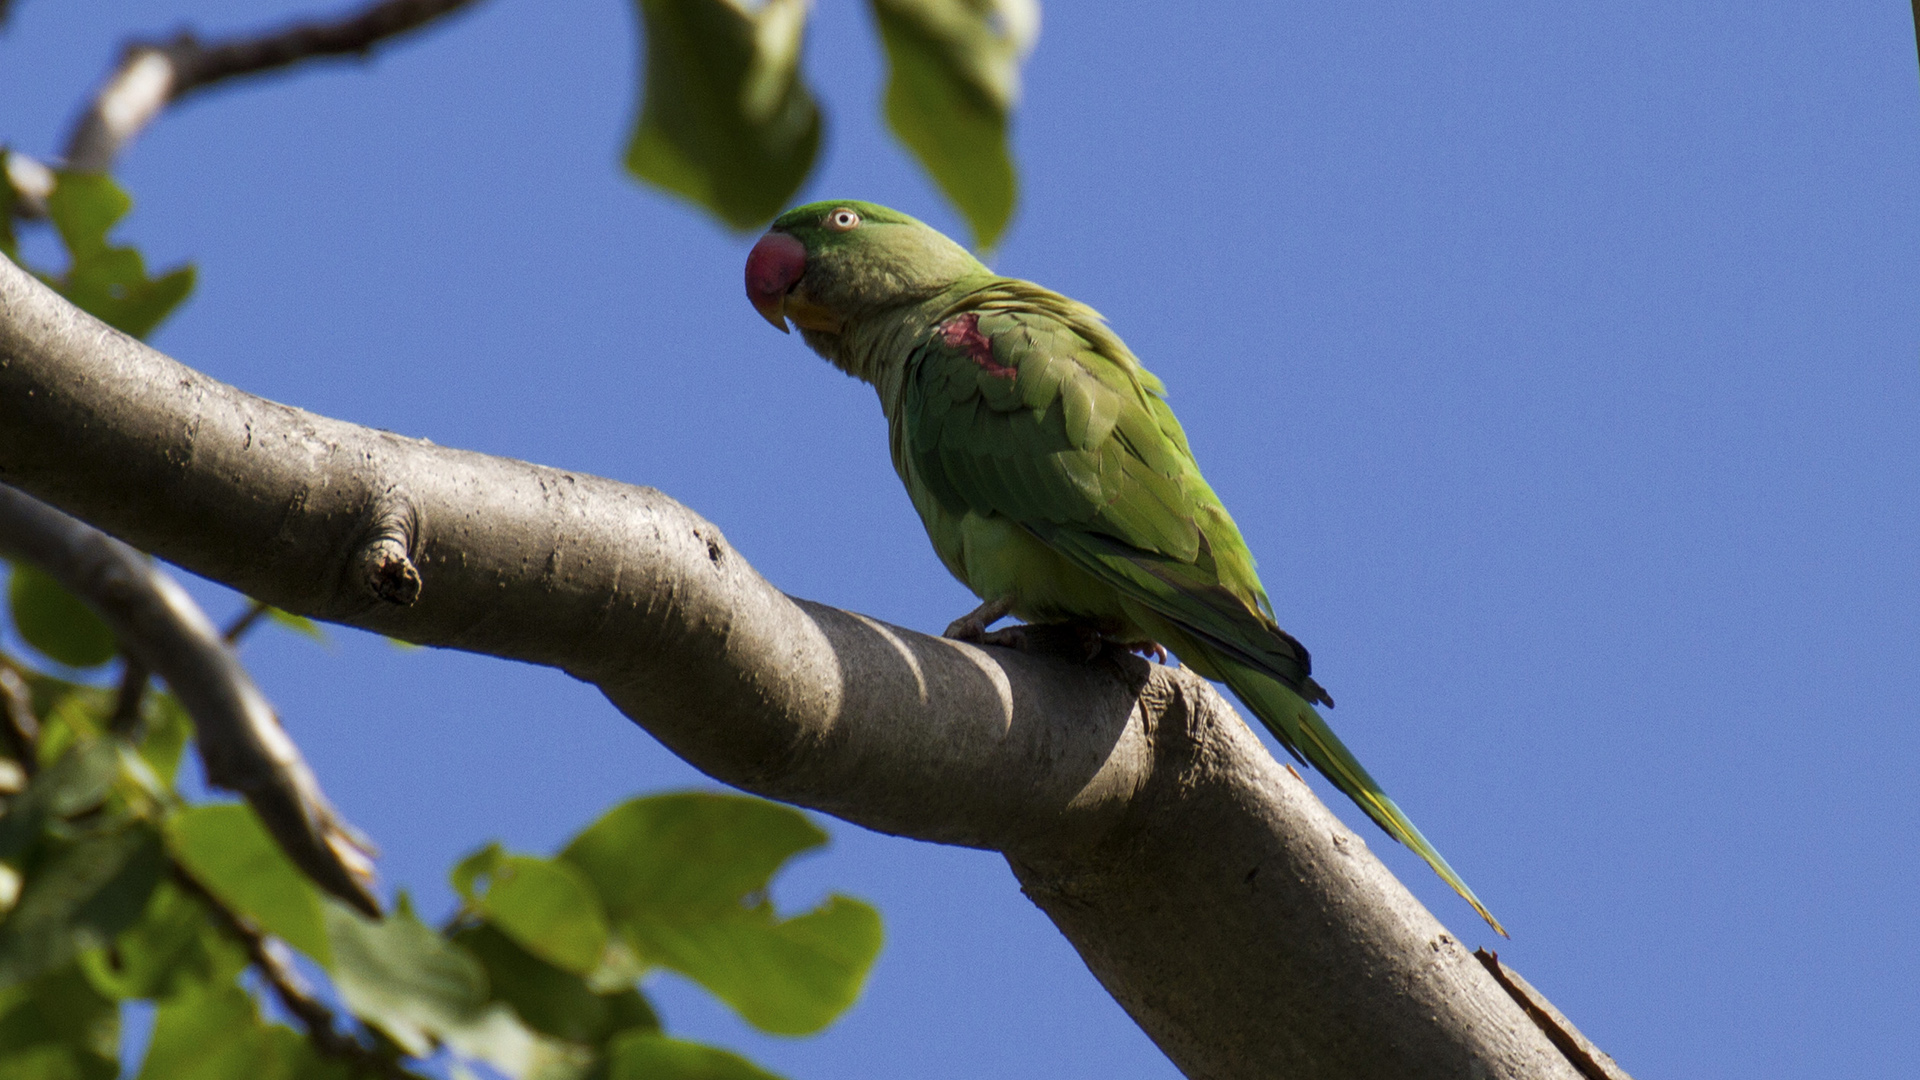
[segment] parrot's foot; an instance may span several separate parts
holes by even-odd
[[[976,644],[1003,644],[1003,642],[990,640],[987,628],[1010,612],[1013,602],[1009,599],[1000,599],[985,602],[973,611],[959,619],[953,621],[944,632],[944,637]]]
[[[1056,656],[1081,662],[1090,662],[1100,656],[1110,642],[1098,624],[1081,621],[1067,621],[1050,623],[1022,624],[986,635],[982,643],[999,645],[1037,654]]]

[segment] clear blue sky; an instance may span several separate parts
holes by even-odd
[[[1205,470],[1249,536],[1284,624],[1312,647],[1343,735],[1514,931],[1500,952],[1638,1077],[1907,1077],[1919,1052],[1920,573],[1920,83],[1907,4],[1513,2],[1425,5],[1361,0],[1331,5],[1050,4],[1016,132],[1025,196],[996,266],[1092,302],[1167,382]],[[496,0],[444,31],[382,57],[210,95],[161,120],[121,171],[139,205],[122,232],[160,264],[196,260],[202,288],[156,341],[177,358],[259,395],[411,435],[660,487],[708,517],[787,591],[934,632],[973,601],[936,563],[889,466],[873,395],[763,324],[740,294],[748,245],[616,170],[634,100],[634,18],[623,3]],[[706,783],[584,687],[552,671],[386,644],[338,630],[331,649],[263,634],[246,654],[337,802],[386,846],[385,879],[444,911],[448,863],[490,837],[542,851],[626,794]],[[833,824],[834,846],[794,871],[778,899],[795,906],[842,888],[881,906],[890,936],[864,1001],[823,1038],[767,1039],[671,979],[654,986],[674,1031],[746,1049],[790,1077],[1173,1077],[992,855],[916,844]],[[0,48],[0,139],[47,154],[126,33],[238,29],[339,3],[22,1]],[[883,70],[862,4],[821,0],[806,58],[831,119],[823,170],[804,196],[859,196],[956,224],[875,118]],[[1335,799],[1333,805],[1468,943],[1489,934],[1432,875]]]

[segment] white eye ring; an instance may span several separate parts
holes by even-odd
[[[861,223],[861,218],[858,213],[848,208],[838,208],[830,213],[827,217],[824,224],[830,229],[840,232],[849,232]]]

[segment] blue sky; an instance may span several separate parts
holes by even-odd
[[[1638,1077],[1909,1076],[1920,1029],[1920,847],[1920,83],[1907,4],[1494,2],[1428,6],[1358,0],[1338,5],[1049,4],[1015,135],[1025,197],[994,265],[1093,303],[1167,383],[1202,464],[1256,551],[1282,622],[1312,648],[1346,740],[1514,932],[1499,951]],[[758,320],[740,292],[750,242],[629,181],[615,168],[634,106],[635,27],[621,2],[494,0],[452,27],[376,59],[213,93],[160,120],[120,171],[138,206],[121,232],[159,265],[195,260],[202,287],[155,342],[183,361],[266,397],[411,435],[660,487],[709,518],[785,590],[933,632],[973,603],[934,559],[890,468],[873,396]],[[706,783],[585,687],[549,670],[386,644],[338,630],[330,647],[263,633],[246,656],[344,812],[383,843],[385,879],[443,911],[446,866],[489,838],[544,851],[624,795]],[[768,1039],[671,979],[654,985],[672,1030],[738,1047],[792,1077],[1174,1077],[991,854],[936,848],[833,823],[834,846],[793,870],[778,898],[796,907],[841,889],[879,904],[890,936],[865,998],[835,1029],[811,1041]],[[22,1],[0,46],[0,139],[45,155],[127,34],[244,29],[308,3]],[[802,197],[867,197],[958,227],[876,118],[883,68],[862,4],[820,0],[806,58],[830,120],[823,167]],[[1336,796],[1330,803],[1469,944],[1492,944],[1470,910]],[[217,615],[238,601],[202,588]]]

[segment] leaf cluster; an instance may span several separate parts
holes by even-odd
[[[804,78],[802,49],[809,4],[804,0],[767,0],[754,9],[741,0],[634,0],[643,30],[645,60],[640,107],[624,161],[634,176],[693,202],[737,230],[762,226],[791,203],[815,163],[825,128],[821,108]],[[966,218],[980,247],[992,247],[1012,217],[1017,178],[1008,147],[1009,121],[1019,96],[1019,66],[1037,38],[1039,15],[1036,0],[868,0],[890,66],[883,108],[891,129]]]
[[[193,291],[196,272],[192,264],[179,266],[156,277],[149,274],[139,250],[111,243],[107,236],[132,207],[131,199],[112,178],[100,173],[60,172],[45,209],[67,253],[68,266],[59,273],[31,268],[36,275],[77,307],[130,336],[145,337]],[[17,262],[20,258],[12,228],[14,193],[11,184],[0,182],[0,252]],[[0,149],[0,175],[4,175],[5,151]]]
[[[120,1074],[120,1006],[151,1001],[156,1017],[139,1080],[345,1080],[413,1075],[409,1063],[447,1052],[455,1062],[483,1062],[502,1075],[557,1080],[770,1080],[772,1075],[729,1051],[667,1037],[639,983],[656,970],[672,970],[702,985],[762,1030],[797,1036],[821,1030],[854,1002],[882,941],[879,916],[868,904],[836,894],[811,911],[784,918],[767,898],[774,876],[790,859],[827,839],[800,811],[744,796],[684,793],[635,799],[612,809],[549,858],[484,846],[452,868],[461,907],[440,929],[423,922],[405,899],[376,922],[323,894],[283,853],[245,803],[189,803],[174,783],[193,725],[174,696],[123,685],[118,693],[87,681],[121,652],[112,632],[93,611],[36,568],[14,565],[6,588],[14,633],[68,678],[0,650],[0,962],[0,1076],[25,1080],[110,1080]],[[82,306],[129,332],[150,331],[192,287],[190,268],[147,279],[138,252],[105,241],[130,200],[104,176],[63,176],[48,206],[72,259],[66,274],[44,276]],[[229,637],[264,619],[318,638],[313,622],[257,604]],[[322,979],[330,992],[316,995],[307,978]]]
[[[868,904],[837,894],[805,913],[783,917],[767,897],[776,873],[793,857],[824,844],[825,834],[799,811],[748,797],[692,792],[633,799],[610,810],[551,857],[509,852],[492,843],[461,860],[450,874],[462,904],[442,928],[426,924],[405,900],[376,922],[325,895],[293,865],[245,803],[189,803],[174,785],[192,723],[170,694],[145,695],[136,722],[118,721],[115,691],[47,673],[0,652],[0,670],[26,690],[0,753],[0,1076],[104,1079],[119,1075],[119,1006],[128,1001],[154,1002],[157,1017],[141,1080],[392,1077],[443,1051],[510,1076],[560,1080],[632,1077],[766,1078],[771,1075],[733,1053],[667,1037],[640,984],[654,970],[672,970],[708,989],[758,1028],[794,1036],[820,1030],[853,1003],[882,941],[879,916]],[[14,628],[36,649],[67,668],[100,668],[115,654],[111,637],[84,623],[94,615],[41,574],[15,567],[10,587]],[[295,993],[339,1002],[338,1016],[291,1026],[274,1017],[297,1010],[282,988],[291,977]],[[322,979],[331,992],[316,996],[301,979]],[[280,999],[263,1009],[263,981]]]
[[[442,927],[425,923],[403,896],[387,917],[373,921],[327,897],[289,861],[245,804],[188,801],[174,782],[193,724],[175,698],[132,680],[117,693],[97,682],[121,651],[110,629],[86,606],[33,567],[12,566],[7,589],[13,631],[46,665],[0,650],[0,1075],[23,1080],[109,1080],[120,1075],[122,1006],[149,1001],[156,1015],[139,1080],[347,1080],[414,1075],[420,1060],[445,1055],[458,1076],[474,1061],[506,1076],[575,1080],[764,1080],[772,1075],[733,1053],[667,1036],[641,985],[655,971],[671,971],[701,985],[761,1030],[794,1036],[820,1031],[854,1002],[882,942],[879,916],[869,905],[837,893],[801,914],[781,914],[768,897],[779,869],[827,839],[800,811],[747,797],[691,792],[635,799],[612,809],[549,858],[484,846],[451,871],[462,905]],[[802,73],[805,0],[636,0],[648,51],[642,102],[625,160],[630,171],[744,230],[771,219],[790,202],[815,165],[825,123]],[[892,66],[885,110],[895,131],[989,246],[1005,228],[1014,204],[1014,171],[1005,146],[1019,68],[1038,23],[1032,0],[870,0]],[[109,239],[133,203],[108,175],[60,172],[44,206],[67,258],[63,269],[28,268],[79,308],[131,336],[149,335],[193,290],[191,264],[152,275],[139,251]],[[13,185],[0,181],[0,253],[18,262]],[[235,632],[262,618],[318,638],[312,622],[258,604]]]

